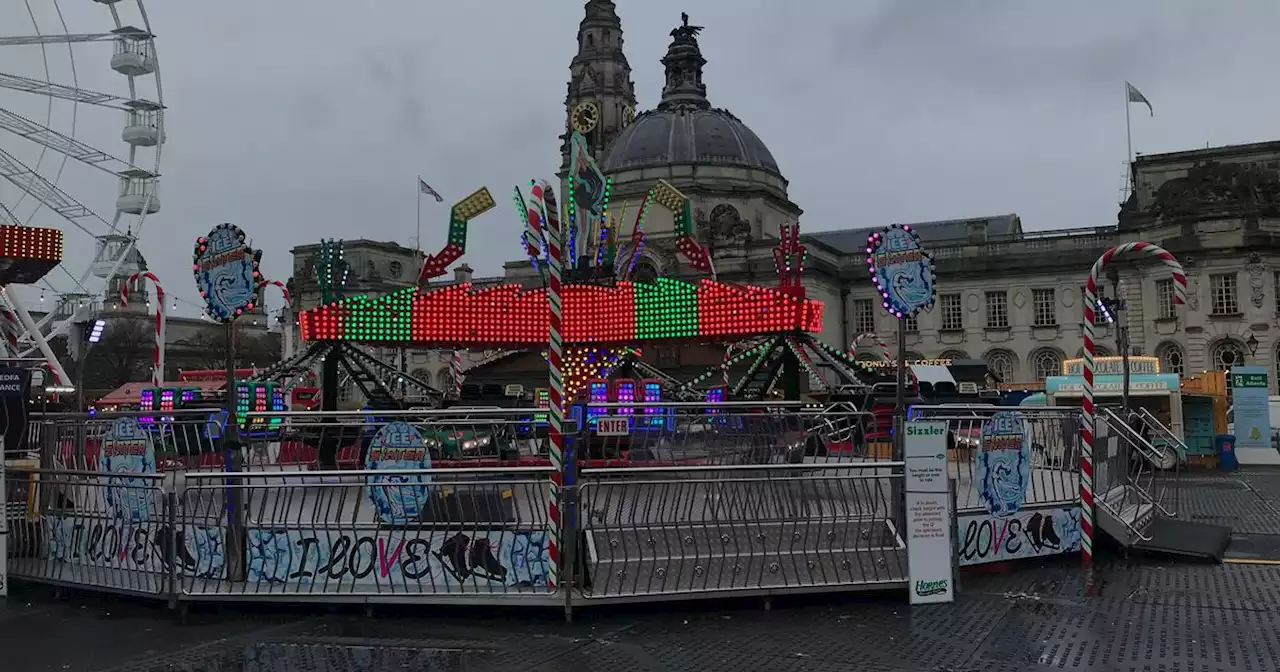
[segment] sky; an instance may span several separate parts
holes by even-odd
[[[662,87],[662,56],[683,10],[706,29],[701,37],[709,99],[747,122],[769,146],[788,180],[806,232],[1017,212],[1028,230],[1114,225],[1127,162],[1124,81],[1131,81],[1151,102],[1155,113],[1132,106],[1132,148],[1144,154],[1280,139],[1280,87],[1274,86],[1280,4],[1272,0],[1076,0],[912,0],[616,0],[642,111],[656,105]],[[220,222],[236,222],[264,252],[263,271],[269,278],[288,279],[291,247],[329,238],[392,240],[415,245],[418,174],[445,196],[446,204],[422,200],[422,247],[431,252],[443,246],[449,204],[483,185],[493,191],[500,207],[473,222],[466,260],[481,275],[499,275],[503,261],[519,258],[518,223],[504,194],[533,177],[554,179],[565,122],[564,95],[584,3],[580,0],[454,2],[395,0],[373,2],[222,0],[216,3],[168,0],[145,4],[159,57],[167,137],[160,163],[162,209],[143,223],[139,246],[184,316],[200,312],[189,263],[192,241]],[[110,42],[48,47],[0,46],[0,73],[46,79],[96,90],[125,96],[125,79],[109,69]],[[0,89],[0,105],[104,151],[125,157],[121,112]],[[0,37],[39,33],[65,32],[98,34],[114,28],[108,8],[87,0],[13,0],[0,6]],[[0,129],[0,148],[23,160],[110,222],[116,185],[111,175],[50,155],[40,159],[39,147]],[[67,229],[67,270],[49,276],[53,289],[71,291],[92,257],[92,237],[46,211],[31,216],[33,202],[5,183],[0,196],[25,222]],[[131,0],[117,4],[123,25],[143,25]],[[157,99],[153,78],[138,78],[138,97]],[[107,231],[106,222],[82,222],[94,235]]]

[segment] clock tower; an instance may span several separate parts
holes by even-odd
[[[630,67],[623,52],[623,33],[613,0],[589,0],[585,5],[585,14],[578,31],[578,52],[571,62],[566,104],[566,131],[562,138],[562,163],[560,171],[562,181],[568,170],[568,139],[574,131],[581,132],[587,139],[594,156],[599,163],[607,146],[636,115],[636,101]]]

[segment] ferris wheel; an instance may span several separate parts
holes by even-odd
[[[165,140],[163,95],[154,36],[143,0],[13,0],[0,7],[0,168],[0,223],[57,228],[64,231],[63,262],[41,281],[41,314],[34,320],[19,292],[0,292],[0,310],[14,314],[7,345],[12,356],[45,358],[55,375],[68,382],[47,341],[101,311],[108,290],[118,291],[118,279],[144,269],[136,245],[147,217],[160,210],[159,186],[161,150]],[[52,306],[43,300],[45,288],[55,294]]]

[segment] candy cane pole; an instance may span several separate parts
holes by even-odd
[[[259,290],[268,286],[274,286],[280,289],[284,302],[284,307],[282,311],[282,319],[284,323],[282,353],[282,359],[287,360],[293,356],[293,319],[290,294],[285,284],[276,280],[264,280],[258,284]]]
[[[7,308],[0,308],[0,333],[3,333],[4,340],[8,348],[8,353],[16,358],[19,354],[19,347],[18,343],[21,332],[21,328],[17,318],[13,311]]]
[[[454,350],[452,354],[451,363],[450,367],[452,380],[452,393],[454,397],[460,399],[461,389],[463,378],[462,370],[463,360],[462,350]]]
[[[889,346],[873,332],[867,332],[857,335],[853,340],[849,348],[849,357],[856,357],[856,349],[861,342],[865,340],[870,340],[877,344],[880,348],[882,357],[885,362],[891,362],[893,359]]]
[[[726,346],[722,366],[722,381],[726,391],[729,389],[730,379],[730,361],[734,354],[734,344],[731,343]]]
[[[561,532],[560,498],[564,475],[565,458],[564,419],[564,383],[561,370],[563,353],[561,288],[562,280],[562,253],[566,240],[566,232],[562,227],[554,191],[549,183],[542,181],[540,185],[546,205],[549,278],[547,295],[549,306],[549,347],[548,351],[550,419],[549,426],[549,453],[552,469],[550,487],[548,533],[548,556],[550,565],[547,580],[548,588],[554,591],[558,584],[560,562]]]
[[[1102,255],[1094,264],[1087,279],[1083,304],[1083,391],[1082,398],[1080,494],[1081,502],[1082,561],[1085,568],[1091,568],[1093,563],[1094,513],[1095,509],[1093,443],[1096,421],[1094,401],[1094,326],[1098,279],[1104,269],[1114,257],[1134,253],[1157,258],[1170,270],[1174,284],[1174,305],[1185,305],[1187,293],[1187,279],[1182,267],[1171,254],[1160,247],[1146,242],[1133,242],[1113,247]]]
[[[159,387],[164,383],[164,359],[166,335],[166,319],[164,290],[157,277],[152,272],[135,272],[122,284],[120,297],[122,307],[127,307],[129,287],[140,278],[150,280],[155,287],[157,303],[157,309],[155,319],[155,338],[156,342],[153,357],[153,385]]]

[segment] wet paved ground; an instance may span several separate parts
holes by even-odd
[[[758,601],[581,611],[576,623],[564,625],[558,613],[411,608],[379,610],[371,619],[361,611],[308,609],[193,610],[187,624],[179,625],[162,606],[113,598],[75,595],[56,601],[45,588],[20,586],[0,612],[0,669],[144,672],[168,670],[290,672],[533,670],[545,671],[750,670],[995,672],[1062,670],[1202,672],[1231,670],[1280,671],[1280,470],[1223,475],[1200,473],[1184,478],[1181,507],[1186,518],[1232,525],[1239,532],[1229,553],[1238,562],[1216,566],[1194,565],[1157,558],[1113,558],[1097,570],[1097,595],[1086,596],[1084,577],[1072,559],[964,580],[958,603],[911,610],[901,595],[778,602],[767,613]]]

